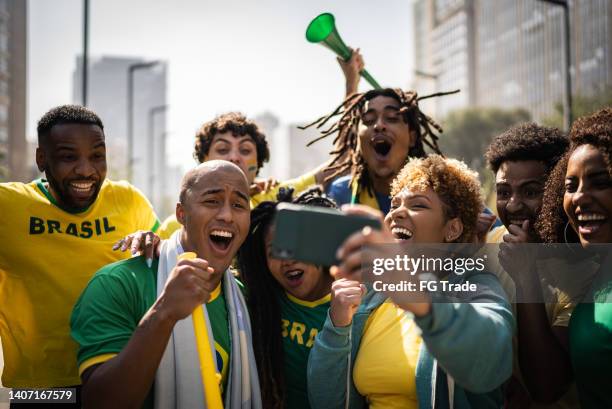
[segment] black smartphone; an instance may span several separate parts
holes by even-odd
[[[379,220],[374,218],[358,215],[348,215],[338,210],[334,209],[285,203],[280,203],[277,208],[274,226],[274,238],[272,244],[272,254],[275,258],[284,259],[290,259],[318,265],[329,266],[338,264],[336,257],[336,251],[351,234],[367,226],[377,229],[381,228]]]

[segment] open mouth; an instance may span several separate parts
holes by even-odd
[[[509,221],[511,225],[517,225],[518,227],[522,227],[523,223],[527,220],[529,220],[528,218],[524,217],[512,217]]]
[[[371,141],[373,149],[379,157],[386,158],[389,153],[392,147],[392,143],[386,137],[382,136],[375,136]]]
[[[607,220],[607,218],[603,215],[595,213],[582,213],[577,215],[578,225],[580,235],[590,235],[596,233]]]
[[[405,228],[401,227],[393,227],[392,229],[392,233],[395,238],[399,241],[406,241],[410,239],[413,235],[413,232]]]
[[[229,247],[233,239],[233,233],[226,230],[216,229],[211,232],[209,236],[214,249],[221,252],[225,252]]]
[[[303,281],[304,271],[300,269],[294,269],[284,272],[284,275],[287,280],[288,285],[290,288],[294,288],[299,286],[301,285]]]

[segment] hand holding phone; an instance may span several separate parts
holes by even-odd
[[[335,257],[338,249],[350,235],[368,226],[374,229],[381,229],[380,219],[363,215],[347,214],[335,209],[282,203],[278,205],[274,226],[275,232],[272,247],[272,253],[274,257],[282,259],[290,259],[325,266],[337,265],[340,261]]]

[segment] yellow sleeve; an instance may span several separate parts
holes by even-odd
[[[133,194],[132,206],[131,211],[135,212],[134,219],[136,222],[135,230],[143,230],[156,232],[161,225],[152,205],[142,192],[135,187],[131,186]]]
[[[308,173],[297,178],[286,181],[273,188],[267,192],[262,192],[255,195],[251,197],[251,206],[252,208],[256,206],[260,203],[266,201],[275,201],[278,193],[281,187],[286,187],[290,186],[294,188],[295,193],[301,192],[305,190],[311,186],[316,184],[315,173],[317,172],[313,171]]]
[[[80,376],[89,368],[95,365],[103,363],[113,358],[118,355],[115,353],[107,353],[109,354],[104,354],[92,357],[86,360],[78,366],[79,376]]]
[[[503,239],[503,236],[508,233],[506,227],[502,225],[497,227],[493,229],[487,234],[486,239],[486,243],[491,244],[501,243]]]
[[[182,226],[177,220],[175,215],[172,215],[166,218],[157,231],[158,236],[163,240],[168,239],[175,231],[179,230]]]

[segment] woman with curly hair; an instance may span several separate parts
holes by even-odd
[[[308,369],[308,388],[311,405],[316,408],[440,408],[501,408],[503,403],[501,385],[511,375],[513,318],[505,293],[495,275],[489,273],[439,274],[437,278],[463,284],[467,278],[482,290],[466,302],[456,303],[440,294],[416,293],[407,301],[399,291],[389,294],[370,290],[365,296],[362,287],[362,261],[390,257],[382,247],[363,246],[393,242],[417,244],[436,243],[473,243],[477,233],[477,219],[482,207],[480,188],[476,173],[468,169],[464,163],[432,154],[428,158],[411,159],[391,185],[391,209],[384,220],[384,228],[380,231],[366,229],[348,238],[338,252],[341,263],[334,274],[337,279],[332,285],[330,313],[311,351]],[[367,214],[381,218],[382,214],[365,206],[347,208],[348,213]]]
[[[239,252],[238,259],[241,276],[248,290],[247,302],[252,321],[254,351],[259,373],[263,407],[268,408],[309,408],[306,385],[306,364],[315,337],[323,325],[330,302],[330,291],[332,280],[328,268],[290,260],[273,259],[270,249],[274,235],[273,222],[277,206],[277,202],[263,202],[252,210],[250,231]],[[295,199],[291,200],[292,189],[282,189],[278,198],[279,202],[291,201],[297,204],[332,208],[336,207],[335,203],[322,194],[320,189],[314,188],[303,193]]]
[[[570,134],[571,145],[565,175],[565,192],[563,198],[563,208],[568,220],[568,226],[577,234],[581,247],[599,256],[601,266],[588,295],[574,310],[570,322],[569,332],[571,361],[582,407],[587,409],[594,408],[612,407],[612,390],[610,386],[610,368],[612,368],[612,252],[609,247],[612,242],[612,108],[608,107],[586,117],[580,118],[573,124]]]

